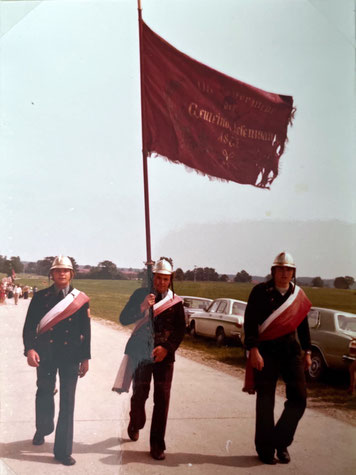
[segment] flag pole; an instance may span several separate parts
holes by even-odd
[[[144,73],[142,46],[142,11],[141,0],[138,0],[138,12],[139,34],[139,43],[140,65],[140,81],[141,103],[141,123],[142,145],[143,172],[144,190],[145,216],[146,241],[147,275],[147,285],[151,292],[152,288],[152,271],[153,263],[151,255],[151,245],[150,222],[149,197],[148,171],[147,160],[147,151],[145,147],[146,141],[145,141],[144,118],[144,85],[143,81]]]

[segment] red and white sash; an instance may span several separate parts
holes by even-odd
[[[273,340],[296,330],[297,328],[304,319],[311,307],[311,303],[302,289],[296,285],[294,291],[283,304],[270,315],[258,328],[259,336],[259,341]],[[248,359],[246,364],[245,381],[243,391],[251,394],[255,393],[254,377],[250,359],[250,354],[248,354]]]
[[[156,317],[163,312],[169,308],[180,302],[184,302],[182,298],[175,294],[173,296],[173,292],[169,289],[165,298],[161,300],[157,303],[153,305],[153,313],[154,317]]]
[[[311,307],[311,303],[302,289],[296,285],[294,291],[283,304],[270,315],[259,327],[259,340],[262,341],[271,340],[292,332],[296,329],[303,320]]]
[[[121,362],[112,390],[119,393],[125,392],[129,392],[132,379],[135,369],[133,366],[132,360],[129,355],[125,354]],[[153,305],[153,314],[154,318],[169,308],[180,302],[184,302],[182,298],[175,294],[169,289],[165,298],[164,298],[157,303]],[[144,325],[149,321],[149,310],[146,310],[143,318],[138,321],[131,334],[130,338]]]
[[[69,317],[82,307],[85,303],[89,302],[89,297],[85,293],[80,291],[74,288],[72,291],[68,293],[66,297],[60,301],[42,317],[37,327],[37,333],[41,335],[57,324],[61,321]]]

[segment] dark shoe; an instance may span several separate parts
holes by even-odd
[[[62,464],[68,466],[74,465],[76,462],[76,461],[73,457],[69,456],[61,457],[57,457],[55,454],[55,459]]]
[[[274,455],[272,455],[258,454],[258,457],[261,462],[265,464],[271,465],[275,465],[277,462],[277,461],[274,457]]]
[[[281,449],[277,449],[277,456],[279,460],[280,463],[286,464],[290,462],[290,456],[288,451],[287,448],[283,448]]]
[[[45,440],[44,436],[39,432],[37,430],[33,438],[32,443],[32,444],[37,446],[42,445],[44,444]]]
[[[164,460],[165,458],[165,456],[164,451],[158,448],[152,447],[150,451],[150,454],[153,459],[158,460]]]
[[[134,429],[130,422],[127,430],[129,438],[133,441],[137,441],[139,438],[139,431]]]

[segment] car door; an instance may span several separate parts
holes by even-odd
[[[199,314],[198,329],[198,333],[205,336],[211,337],[215,337],[215,330],[216,326],[215,322],[217,318],[219,318],[218,310],[221,305],[221,299],[215,300],[206,313],[207,314]]]
[[[215,300],[210,306],[207,310],[206,312],[199,312],[194,315],[195,325],[195,331],[198,335],[202,335],[206,336],[207,334],[207,329],[209,328],[209,324],[211,316],[210,314],[215,314],[216,311],[219,304],[219,300]]]
[[[343,359],[343,355],[347,354],[349,345],[351,339],[351,335],[348,335],[341,331],[338,323],[338,319],[340,312],[336,311],[330,312],[329,318],[330,320],[330,325],[325,333],[323,337],[323,341],[324,357],[328,366],[336,369],[345,367],[345,363]],[[325,317],[324,316],[324,312],[322,312],[321,318]]]
[[[229,333],[225,332],[227,336],[232,337],[241,337],[243,325],[243,320],[245,309],[247,304],[240,302],[231,302],[231,311],[226,317],[226,325]]]
[[[228,301],[221,299],[216,309],[216,312],[212,312],[208,321],[207,331],[207,335],[215,339],[217,328],[221,326],[224,327],[224,320],[226,313],[228,310]]]

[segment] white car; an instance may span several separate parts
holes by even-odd
[[[196,313],[190,317],[190,325],[189,327],[191,335],[198,335],[216,339],[216,341],[219,346],[223,344],[226,338],[231,338],[237,340],[241,344],[243,331],[244,315],[247,304],[247,302],[228,298],[221,298],[214,300],[205,312]]]
[[[198,312],[205,311],[213,300],[208,298],[199,297],[191,296],[182,296],[185,315],[185,319],[187,328],[189,328],[190,324],[191,316]]]

